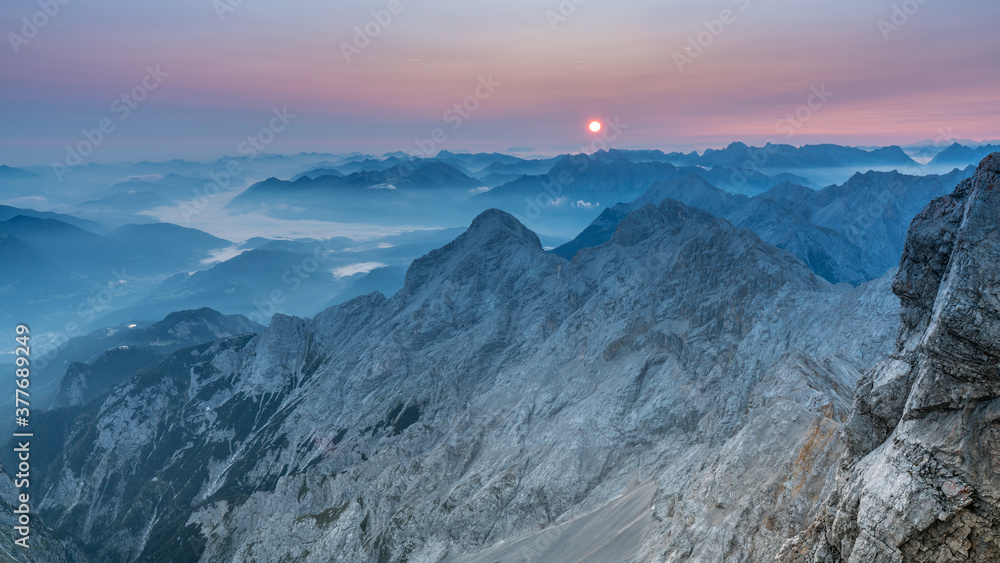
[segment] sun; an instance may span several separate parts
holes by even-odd
[[[602,128],[602,125],[600,121],[593,121],[589,124],[589,128],[591,132],[596,133],[600,132]]]

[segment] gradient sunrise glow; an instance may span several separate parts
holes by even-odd
[[[170,76],[135,109],[91,158],[96,161],[212,157],[234,153],[240,139],[264,125],[274,108],[286,108],[298,118],[268,149],[272,151],[415,151],[414,142],[442,126],[449,134],[445,150],[497,150],[521,146],[543,154],[572,150],[590,141],[586,125],[596,116],[629,124],[618,146],[673,149],[717,146],[736,140],[757,144],[770,139],[788,143],[903,144],[942,136],[979,140],[1000,137],[1000,33],[1000,4],[994,0],[874,0],[561,1],[513,0],[486,2],[381,0],[364,2],[187,0],[153,4],[113,0],[65,3],[27,43],[11,39],[40,8],[37,1],[15,0],[0,6],[4,36],[0,143],[6,164],[38,164],[59,158],[67,144],[111,114],[110,103],[136,86],[149,65],[159,65]],[[800,126],[787,126],[817,87],[831,94]],[[496,89],[485,99],[482,80],[491,80]]]

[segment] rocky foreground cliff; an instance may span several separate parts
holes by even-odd
[[[998,303],[997,220],[1000,163],[995,155],[952,195],[931,204],[913,223],[899,272],[857,287],[828,284],[794,256],[710,214],[669,199],[632,210],[602,245],[580,249],[570,261],[544,251],[536,235],[503,211],[485,211],[458,239],[412,263],[402,292],[388,299],[378,293],[361,297],[306,320],[278,315],[262,334],[235,336],[179,351],[87,403],[38,416],[50,445],[38,453],[41,512],[47,524],[75,540],[92,560],[104,561],[343,561],[373,562],[616,561],[898,561],[995,560],[996,505]]]
[[[799,562],[879,562],[1000,561],[1000,227],[1000,152],[983,160],[974,177],[960,184],[953,194],[934,200],[913,222],[893,290],[902,301],[902,326],[894,354],[863,377],[845,433],[847,448],[835,489],[824,515],[783,549],[781,560]]]

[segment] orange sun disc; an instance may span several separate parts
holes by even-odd
[[[602,124],[598,121],[592,121],[589,125],[589,130],[595,133],[600,132],[602,128]]]

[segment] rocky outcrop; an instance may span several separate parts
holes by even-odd
[[[893,289],[902,302],[902,326],[894,354],[862,378],[845,432],[846,449],[835,492],[830,496],[828,512],[783,548],[780,560],[800,562],[918,562],[963,561],[990,562],[1000,560],[1000,259],[1000,152],[985,158],[974,175],[951,194],[932,201],[913,221]]]

